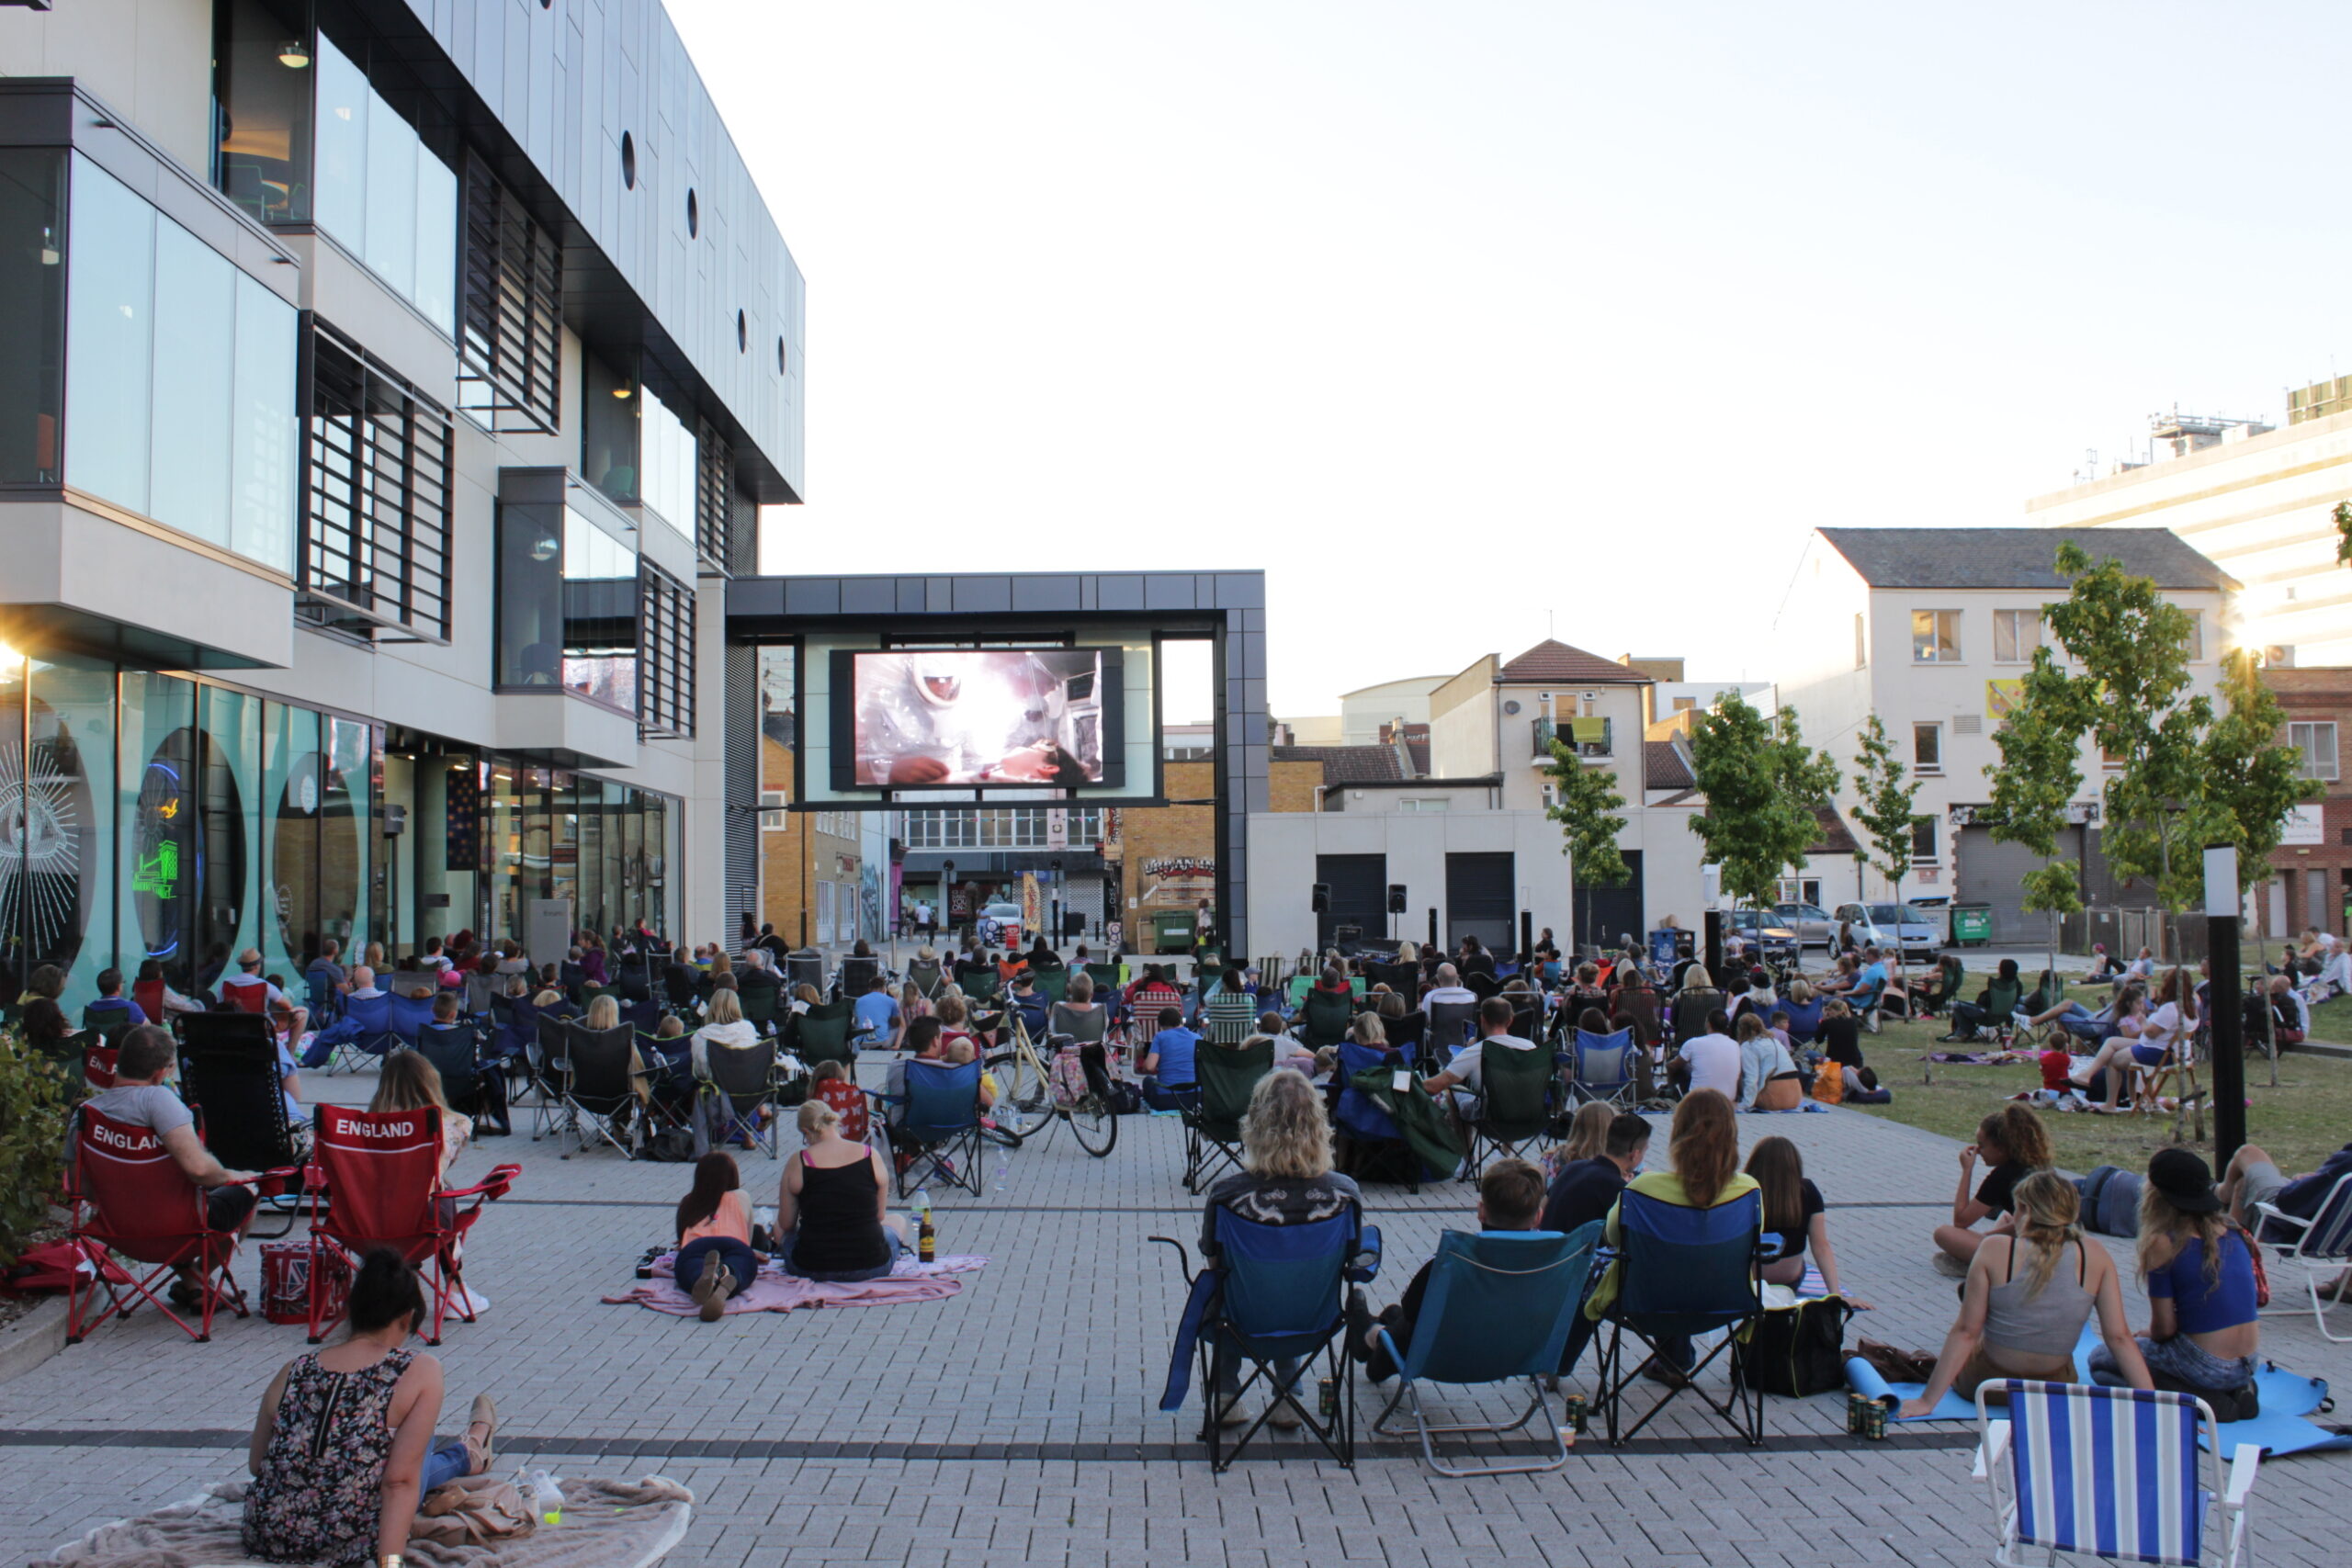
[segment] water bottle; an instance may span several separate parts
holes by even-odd
[[[562,1494],[557,1480],[548,1472],[542,1469],[527,1471],[518,1478],[518,1489],[529,1498],[532,1513],[548,1528],[560,1527],[562,1521]]]

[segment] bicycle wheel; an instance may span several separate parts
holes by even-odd
[[[1090,1095],[1069,1111],[1072,1133],[1083,1149],[1097,1159],[1107,1156],[1115,1144],[1119,1121],[1099,1099]]]
[[[987,1058],[984,1068],[996,1084],[997,1095],[990,1113],[1000,1132],[1015,1143],[1048,1128],[1054,1111],[1051,1089],[1035,1057],[1016,1051],[1005,1051]]]

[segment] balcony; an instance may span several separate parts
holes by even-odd
[[[1533,739],[1532,762],[1537,766],[1548,765],[1552,760],[1552,745],[1555,739],[1567,747],[1570,752],[1582,761],[1607,760],[1614,756],[1612,721],[1605,717],[1585,717],[1558,720],[1540,718],[1532,721]]]

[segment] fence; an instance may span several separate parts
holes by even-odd
[[[2059,950],[2071,954],[2087,955],[2093,944],[2100,944],[2121,963],[2134,959],[2142,946],[2149,948],[2161,964],[2193,964],[2208,955],[2208,921],[2199,912],[2175,916],[2160,909],[2089,908],[2061,919]]]

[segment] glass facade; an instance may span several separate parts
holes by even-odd
[[[89,161],[73,159],[65,346],[65,480],[71,486],[283,572],[292,574],[300,425],[297,417],[297,310]]]
[[[457,175],[422,139],[413,126],[370,85],[368,74],[326,39],[319,38],[314,66],[317,91],[314,220],[446,333],[456,337]]]
[[[215,185],[254,218],[266,223],[311,221],[312,213],[313,69],[308,6],[298,0],[214,0]]]
[[[590,355],[584,362],[582,471],[592,485],[616,503],[643,508],[684,537],[695,537],[698,471],[696,437],[694,429],[630,372]]]
[[[0,484],[56,485],[62,474],[60,446],[65,312],[64,265],[66,155],[54,150],[0,150],[0,355],[10,370],[0,381]]]
[[[266,970],[294,981],[325,938],[356,953],[370,940],[412,944],[467,929],[500,935],[519,932],[526,898],[571,897],[580,920],[605,929],[643,919],[666,931],[673,808],[665,796],[602,780],[467,755],[385,753],[381,732],[367,723],[201,682],[61,654],[0,660],[0,983],[13,998],[34,967],[55,964],[68,975],[62,1001],[71,1020],[96,994],[96,975],[111,964],[130,977],[151,957],[177,988],[212,987],[246,946],[261,950]],[[380,807],[388,799],[407,808],[411,831],[398,840],[380,836]]]
[[[498,625],[495,682],[500,688],[560,688],[634,715],[637,707],[639,565],[635,544],[578,509],[548,502],[503,502],[499,507]]]

